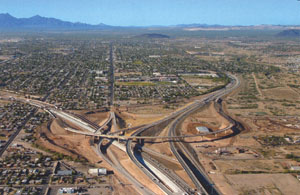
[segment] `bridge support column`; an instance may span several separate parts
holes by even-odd
[[[94,144],[98,143],[99,139],[97,136],[94,136],[93,138],[93,142]]]

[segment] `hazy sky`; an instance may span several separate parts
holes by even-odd
[[[59,18],[60,19],[75,22],[82,22],[94,24],[103,23],[111,25],[137,25],[141,26],[150,25],[168,25],[198,23],[232,25],[246,25],[269,24],[300,24],[300,2],[296,0],[0,0],[0,13],[9,13],[16,17],[30,17],[37,14],[42,16]]]

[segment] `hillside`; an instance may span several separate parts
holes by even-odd
[[[300,37],[300,30],[298,29],[290,29],[288,30],[284,30],[279,33],[278,32],[278,36],[287,37]]]

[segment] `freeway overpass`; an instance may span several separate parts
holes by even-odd
[[[232,127],[232,125],[229,125],[228,127],[211,132],[202,133],[193,135],[188,135],[170,136],[141,136],[137,135],[131,136],[115,135],[111,134],[97,134],[90,132],[82,131],[78,130],[68,127],[64,128],[65,130],[70,132],[73,133],[89,136],[93,136],[95,137],[112,139],[129,140],[133,140],[146,139],[150,140],[153,139],[172,140],[183,138],[200,137],[202,137],[212,135],[216,136],[219,134],[223,133],[227,133]]]

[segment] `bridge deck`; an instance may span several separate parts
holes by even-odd
[[[100,137],[114,139],[130,140],[131,139],[164,139],[169,140],[182,138],[197,137],[201,137],[211,135],[216,135],[220,133],[226,132],[226,131],[231,129],[232,127],[232,125],[231,125],[227,127],[226,128],[211,132],[203,133],[194,135],[190,135],[172,136],[124,136],[114,135],[102,134],[98,134],[87,132],[85,132],[70,128],[68,127],[64,129],[66,130],[73,133],[85,135],[90,136]]]

